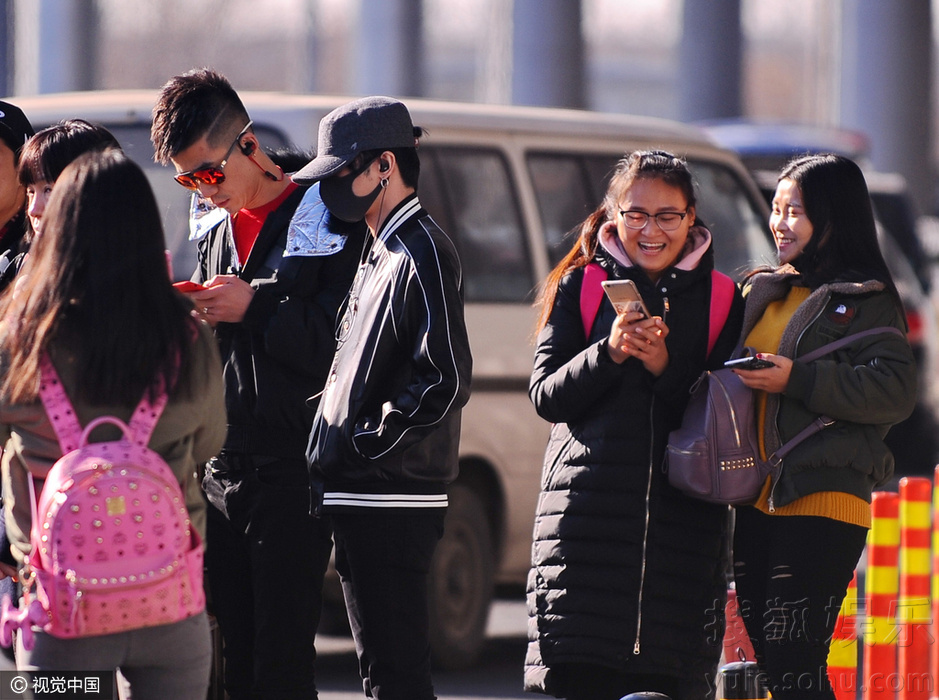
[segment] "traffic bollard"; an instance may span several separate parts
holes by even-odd
[[[720,670],[723,691],[721,696],[722,700],[760,700],[770,697],[759,671],[756,661],[739,661],[725,664]]]

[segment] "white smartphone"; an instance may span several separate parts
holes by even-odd
[[[628,311],[640,311],[646,319],[652,317],[642,299],[638,289],[632,280],[604,280],[601,284],[609,300],[618,314],[622,314]]]

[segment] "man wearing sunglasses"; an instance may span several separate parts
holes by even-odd
[[[215,328],[224,366],[229,433],[223,450],[206,465],[203,485],[208,501],[206,564],[210,606],[218,620],[225,646],[225,685],[230,699],[308,700],[317,697],[314,676],[314,638],[320,615],[322,585],[331,547],[328,521],[309,516],[310,490],[304,453],[315,409],[305,401],[322,390],[335,347],[335,318],[352,280],[365,237],[365,224],[349,224],[332,217],[321,202],[318,187],[297,186],[262,149],[243,104],[226,78],[204,68],[173,77],[163,87],[153,113],[152,139],[157,162],[175,166],[177,182],[228,213],[198,241],[198,266],[191,279],[205,287],[189,293],[199,314]]]

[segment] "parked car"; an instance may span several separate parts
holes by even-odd
[[[794,157],[808,153],[835,153],[852,159],[864,168],[869,168],[870,140],[863,132],[844,128],[783,122],[751,120],[743,118],[732,118],[697,122],[718,143],[735,151],[740,157],[745,166],[752,171],[768,170],[778,172],[784,164]]]
[[[714,234],[717,267],[738,278],[746,269],[773,259],[766,206],[755,184],[736,154],[718,147],[697,128],[665,120],[564,110],[449,103],[407,99],[415,123],[428,129],[421,146],[420,198],[456,243],[464,268],[467,324],[474,357],[473,394],[463,413],[459,477],[451,487],[445,531],[434,561],[431,584],[432,645],[436,664],[448,667],[471,665],[482,646],[494,584],[507,585],[520,592],[528,573],[535,503],[540,491],[541,464],[550,426],[536,415],[526,393],[534,354],[532,339],[537,314],[532,305],[538,285],[574,241],[568,233],[599,203],[614,165],[624,152],[639,148],[664,148],[687,158],[699,186],[699,212]],[[177,277],[186,277],[193,267],[194,245],[188,239],[189,197],[167,170],[153,163],[149,139],[150,111],[156,99],[156,91],[107,91],[13,98],[39,127],[66,117],[81,117],[103,124],[115,134],[129,155],[145,167],[160,201]],[[315,143],[319,119],[347,98],[257,93],[242,94],[264,147],[297,146],[305,150]]]

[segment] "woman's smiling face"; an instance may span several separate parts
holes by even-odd
[[[678,261],[685,245],[691,226],[695,219],[694,207],[690,207],[682,190],[658,178],[646,177],[634,180],[618,203],[619,210],[615,216],[618,236],[626,253],[632,262],[646,272],[650,279],[656,282],[664,271]],[[682,217],[675,230],[667,231],[662,229],[655,215],[670,213]],[[630,213],[634,215],[632,219],[643,218],[636,213],[648,215],[642,228],[627,227],[627,217]]]
[[[783,179],[778,182],[772,205],[772,210],[769,223],[776,245],[780,264],[790,263],[800,256],[813,235],[813,226],[806,213],[803,204],[801,190],[793,180]]]

